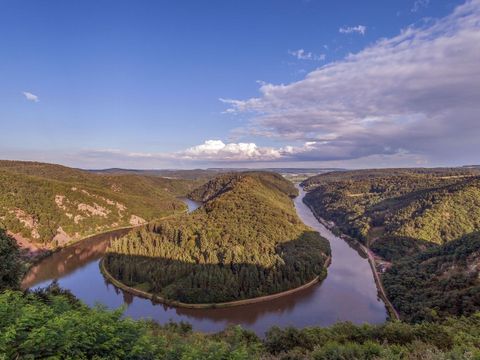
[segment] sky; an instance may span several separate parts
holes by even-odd
[[[453,166],[480,163],[480,0],[241,0],[112,1],[102,0],[0,0],[0,158],[50,162],[85,168],[309,167],[376,167]]]

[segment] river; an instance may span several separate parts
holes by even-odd
[[[297,212],[302,221],[313,228],[330,241],[332,252],[332,262],[328,269],[328,276],[323,282],[296,293],[266,302],[221,309],[191,309],[175,308],[152,302],[126,293],[107,282],[103,277],[99,269],[99,263],[111,238],[125,234],[129,230],[118,230],[112,233],[95,236],[58,252],[40,262],[29,271],[21,285],[25,288],[37,288],[47,286],[52,280],[57,279],[60,286],[67,289],[84,302],[91,306],[99,303],[114,309],[126,303],[125,315],[136,319],[143,318],[151,318],[163,323],[170,320],[190,322],[195,330],[210,332],[220,331],[230,324],[239,324],[261,335],[274,324],[283,327],[291,325],[298,327],[330,325],[338,321],[350,321],[356,323],[383,323],[388,316],[384,303],[379,299],[371,268],[367,260],[342,239],[338,237],[317,221],[311,211],[302,201],[305,194],[303,189],[299,188],[300,194],[294,201]],[[190,212],[194,211],[200,204],[184,198]]]

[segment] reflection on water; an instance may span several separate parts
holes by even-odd
[[[315,219],[309,208],[302,201],[304,193],[300,188],[300,196],[295,199],[295,204],[298,214],[305,223],[318,231],[329,240],[332,248],[332,263],[329,268],[327,277],[324,282],[290,295],[266,302],[223,309],[186,309],[169,307],[162,304],[154,304],[150,301],[126,293],[107,282],[100,273],[99,262],[111,238],[123,234],[117,233],[97,236],[59,252],[46,259],[33,268],[24,279],[23,286],[35,288],[46,286],[54,279],[58,279],[60,285],[72,291],[76,296],[89,305],[101,303],[110,308],[115,308],[127,303],[126,315],[135,318],[151,318],[163,323],[169,320],[190,322],[196,330],[212,332],[222,330],[227,324],[240,324],[261,335],[272,325],[285,326],[290,325],[300,327],[319,325],[326,326],[338,321],[344,321],[378,323],[385,321],[387,314],[384,304],[377,298],[377,291],[371,270],[367,260],[343,240],[335,236]],[[187,204],[191,212],[200,205],[189,200]]]
[[[195,210],[201,206],[201,202],[199,202],[186,198],[182,198],[179,200],[181,200],[187,205],[188,211],[189,212],[191,212]]]

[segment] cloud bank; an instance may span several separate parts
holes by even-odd
[[[170,162],[176,161],[189,162],[219,163],[244,162],[263,162],[283,160],[287,159],[293,155],[307,152],[313,149],[315,142],[307,142],[300,146],[268,147],[259,146],[254,143],[225,143],[221,140],[207,140],[202,144],[198,145],[176,152],[151,153],[143,152],[130,152],[117,149],[97,149],[83,150],[77,157],[101,160],[131,161]]]
[[[460,158],[466,154],[479,153],[480,146],[480,0],[471,0],[458,7],[447,17],[431,22],[428,26],[406,28],[399,35],[389,39],[382,39],[358,53],[350,55],[343,60],[322,67],[308,74],[303,80],[286,85],[262,84],[260,88],[261,96],[245,100],[222,100],[230,105],[226,112],[250,114],[251,120],[243,132],[247,134],[272,138],[280,141],[312,144],[308,150],[290,154],[281,153],[282,157],[289,156],[298,160],[324,160],[355,159],[374,155],[421,154],[433,159]]]

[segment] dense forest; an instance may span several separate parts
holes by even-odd
[[[181,170],[162,169],[156,170],[140,170],[132,169],[110,168],[111,169],[95,170],[88,170],[91,172],[100,174],[121,175],[142,175],[153,176],[172,179],[189,180],[198,180],[207,181],[213,178],[221,173],[228,172],[228,170],[220,169],[203,169]]]
[[[151,220],[172,214],[185,211],[186,207],[177,197],[185,195],[204,181],[166,179],[158,176],[128,175],[102,175],[56,165],[30,162],[0,161],[0,226],[18,239],[34,243],[41,247],[51,247],[61,246],[82,237],[110,229],[141,224]]]
[[[383,277],[383,282],[388,294],[389,298],[397,309],[401,312],[405,320],[416,322],[427,320],[431,321],[441,319],[449,316],[470,315],[480,309],[480,232],[475,232],[441,246],[437,246],[416,254],[404,257],[394,263],[392,267]]]
[[[5,230],[0,228],[0,291],[4,289],[14,289],[19,286],[20,278],[22,271],[22,264],[20,260],[20,254],[18,246],[15,240],[6,234]]]
[[[467,315],[480,310],[480,286],[479,275],[480,253],[480,177],[477,169],[398,169],[347,171],[316,176],[304,182],[309,192],[304,201],[320,216],[335,223],[339,230],[359,240],[369,247],[380,259],[394,263],[391,267],[387,266],[386,271],[382,278],[389,298],[405,320],[416,322],[426,320],[437,320],[449,315]]]
[[[322,279],[326,275],[325,262],[330,251],[328,242],[302,223],[295,211],[291,197],[298,193],[293,185],[276,173],[259,172],[220,175],[192,193],[192,197],[204,200],[204,205],[192,213],[169,218],[149,224],[112,243],[104,260],[105,266],[114,277],[127,284],[169,299],[189,303],[215,303],[255,297],[295,288],[314,279],[319,275]]]

